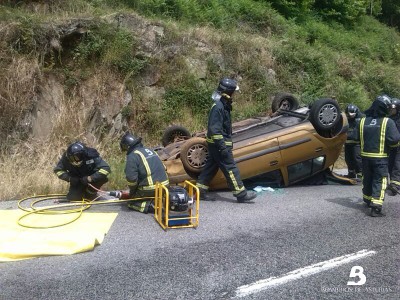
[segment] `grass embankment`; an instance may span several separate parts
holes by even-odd
[[[94,137],[86,130],[87,120],[84,113],[77,118],[77,110],[81,110],[84,99],[81,92],[90,82],[96,82],[96,98],[100,106],[107,102],[109,83],[118,82],[134,96],[132,103],[120,110],[129,122],[131,129],[143,136],[147,145],[157,146],[162,130],[169,124],[179,123],[193,131],[205,128],[211,93],[222,76],[234,76],[239,80],[242,92],[236,99],[233,119],[237,120],[269,111],[271,98],[276,92],[285,91],[295,94],[304,104],[321,97],[334,96],[343,107],[348,103],[354,103],[365,110],[377,94],[384,92],[390,95],[400,97],[399,63],[400,59],[400,37],[398,32],[383,25],[371,17],[365,16],[351,26],[323,22],[310,14],[298,19],[287,20],[262,1],[243,0],[217,1],[172,1],[167,5],[165,1],[110,1],[106,0],[88,1],[56,1],[28,1],[15,5],[10,4],[0,7],[0,68],[0,126],[2,140],[0,162],[1,199],[17,198],[28,195],[65,191],[66,186],[52,174],[52,169],[68,143],[80,139],[99,149],[102,155],[110,164],[113,171],[108,188],[125,188],[123,172],[124,156],[119,152],[117,137],[107,137],[107,128],[99,128]],[[50,76],[63,83],[64,98],[56,115],[47,116],[53,124],[52,130],[44,140],[31,140],[29,128],[23,127],[24,119],[35,105],[36,98]],[[106,22],[107,17],[116,13],[123,14],[138,13],[147,17],[149,21],[164,28],[164,33],[157,43],[160,55],[146,56],[140,52],[140,41],[131,33],[134,29]],[[76,19],[87,20],[85,24],[87,31],[78,39],[63,44],[61,49],[53,44],[58,32],[53,29],[62,24],[67,24]],[[156,86],[165,88],[165,94],[148,99],[140,83],[144,70],[154,67],[161,74]],[[206,62],[205,78],[199,79],[186,64],[188,57]],[[207,45],[204,53],[198,50],[199,45]],[[179,49],[172,53],[164,49]]]

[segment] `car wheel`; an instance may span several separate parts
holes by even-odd
[[[299,101],[292,95],[288,93],[278,93],[274,98],[272,102],[272,111],[273,113],[280,109],[291,110],[289,111],[296,110],[299,106]]]
[[[323,131],[330,130],[336,126],[339,122],[341,117],[340,109],[338,104],[335,100],[328,98],[321,98],[314,102],[310,110],[310,120],[313,125],[317,131]]]
[[[173,125],[165,129],[163,134],[161,142],[164,147],[174,142],[186,139],[191,137],[191,135],[189,131],[184,127],[179,125]]]
[[[201,172],[205,165],[207,158],[208,151],[206,139],[198,137],[194,137],[185,142],[181,148],[180,157],[183,165],[186,171],[191,173],[198,174]]]

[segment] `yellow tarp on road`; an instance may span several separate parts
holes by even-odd
[[[57,255],[67,255],[92,250],[97,244],[101,244],[104,238],[118,214],[116,213],[93,213],[83,212],[80,218],[73,222],[67,225],[59,227],[44,229],[36,229],[23,227],[18,224],[18,219],[27,212],[19,210],[0,210],[0,262],[6,262],[32,258],[40,256]],[[32,226],[37,225],[43,227],[66,223],[75,218],[77,214],[59,214],[55,215],[33,214],[23,219],[23,223]]]

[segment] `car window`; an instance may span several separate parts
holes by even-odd
[[[257,186],[268,187],[278,188],[284,186],[282,174],[280,169],[278,169],[262,174],[249,178],[244,179],[243,182],[247,189],[252,189]]]
[[[323,170],[325,162],[325,156],[320,156],[315,158],[307,160],[291,165],[287,167],[288,171],[288,176],[289,184],[293,183],[300,180],[310,176],[313,174],[317,173],[319,171]]]
[[[282,116],[272,119],[267,122],[249,126],[249,129],[242,129],[237,132],[233,133],[233,141],[236,142],[242,141],[251,138],[266,134],[272,132],[285,128],[293,126],[300,123],[304,121],[304,119],[296,117],[288,116]]]

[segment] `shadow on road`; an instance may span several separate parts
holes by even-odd
[[[361,198],[357,197],[344,197],[342,198],[338,198],[326,199],[326,201],[333,203],[349,208],[361,211],[367,213],[368,211],[367,205],[363,202]]]
[[[223,202],[238,203],[238,202],[234,196],[226,197],[224,197],[216,193],[211,192],[207,195],[210,200],[206,201],[209,202],[215,202],[213,201]],[[255,204],[255,202],[253,199],[252,201],[241,203],[239,204]],[[254,199],[257,200],[257,199],[258,198]]]

